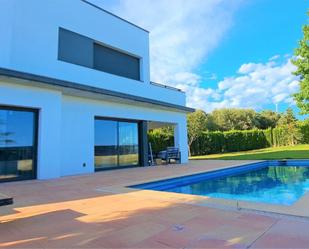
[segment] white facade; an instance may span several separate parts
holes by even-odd
[[[116,118],[171,123],[176,125],[175,134],[175,146],[179,147],[182,155],[182,163],[186,163],[188,159],[186,115],[191,110],[185,107],[185,93],[157,86],[150,83],[149,74],[149,36],[148,32],[86,2],[81,0],[29,0],[25,1],[15,0],[2,0],[0,4],[0,69],[0,106],[9,106],[39,109],[38,145],[37,158],[37,178],[44,179],[76,174],[94,172],[94,118],[98,116]],[[59,28],[64,28],[95,40],[101,43],[140,58],[140,81],[119,76],[58,60],[58,52]],[[97,89],[109,90],[116,95],[105,94],[85,89],[77,89],[59,85],[58,81],[68,82]],[[128,98],[124,96],[117,96],[117,93],[127,94]],[[49,80],[40,82],[40,78]]]

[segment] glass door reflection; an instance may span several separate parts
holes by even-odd
[[[35,111],[31,111],[14,109],[10,109],[6,107],[0,107],[0,181],[5,181],[29,179],[35,178],[36,141],[36,135],[37,129],[36,125],[37,115]]]
[[[138,124],[136,123],[124,122],[119,122],[119,165],[121,166],[134,165],[138,165],[139,163],[139,156],[138,135]]]
[[[107,167],[114,167],[118,165],[118,136],[117,132],[118,128],[118,124],[116,121],[106,120],[95,120],[95,169],[98,170],[103,169]]]
[[[96,118],[95,121],[95,169],[98,170],[110,168],[114,168],[128,166],[135,166],[139,165],[139,153],[138,122],[127,122],[116,120],[110,120],[106,119]]]

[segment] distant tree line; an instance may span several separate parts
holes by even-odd
[[[239,151],[263,148],[271,146],[294,145],[300,143],[309,143],[309,119],[302,121],[297,120],[292,109],[288,109],[283,114],[268,110],[257,112],[251,109],[224,108],[215,110],[208,114],[201,110],[198,110],[188,115],[187,121],[188,129],[188,143],[190,154],[197,155],[235,151]],[[164,149],[168,146],[173,145],[173,132],[172,128],[166,128],[162,129],[157,129],[149,132],[149,141],[152,143],[153,151],[157,152]]]
[[[298,121],[291,108],[287,109],[283,114],[268,110],[257,112],[251,109],[224,108],[215,110],[212,113],[208,114],[201,110],[197,110],[197,111],[188,115],[188,142],[191,153],[192,151],[193,145],[200,137],[205,136],[205,132],[211,132],[208,134],[215,134],[213,132],[217,132],[216,134],[222,134],[222,136],[227,138],[222,141],[222,146],[224,149],[224,144],[230,143],[230,140],[235,140],[235,134],[239,134],[246,135],[246,138],[252,137],[251,146],[248,141],[248,146],[241,149],[242,150],[246,150],[266,147],[269,146],[292,145],[299,143],[304,143],[308,142],[308,137],[309,123],[308,119],[304,121]],[[239,131],[250,131],[254,130],[271,130],[271,138],[274,142],[270,140],[259,143],[258,140],[247,133],[239,133]],[[267,137],[267,132],[254,132],[255,136],[257,133],[261,136]],[[222,149],[222,152],[227,151],[237,151],[236,147],[230,146],[234,148],[230,150]],[[241,139],[246,139],[242,136],[238,135],[237,142],[241,143]]]
[[[188,115],[188,119],[189,129],[193,129],[190,126],[196,127],[196,123],[199,123],[200,128],[203,128],[203,131],[220,131],[241,130],[264,129],[270,128],[274,128],[280,123],[284,122],[286,115],[275,112],[270,110],[266,110],[258,112],[252,109],[222,108],[224,109],[217,109],[212,112],[208,114],[201,110],[197,110],[197,111],[193,113]],[[291,109],[288,110],[290,116],[291,114],[295,119],[295,117]]]

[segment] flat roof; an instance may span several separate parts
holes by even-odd
[[[149,31],[129,21],[109,11],[108,11],[105,9],[87,0],[81,0],[81,1],[94,7],[95,8],[113,16],[123,21],[140,29],[148,33],[149,33]]]
[[[158,100],[146,98],[129,94],[114,91],[86,85],[69,81],[62,80],[54,78],[23,72],[9,69],[5,68],[0,68],[0,76],[8,77],[11,78],[15,78],[30,81],[37,82],[41,84],[46,85],[57,87],[68,88],[75,90],[103,95],[113,97],[129,100],[141,103],[145,103],[167,108],[175,109],[180,111],[187,112],[194,112],[195,109]]]

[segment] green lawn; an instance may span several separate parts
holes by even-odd
[[[255,150],[239,152],[228,153],[218,154],[214,154],[202,156],[196,156],[189,158],[191,159],[200,160],[205,159],[209,159],[232,160],[261,160],[284,159],[309,159],[309,144],[304,145],[288,146],[270,148]]]

